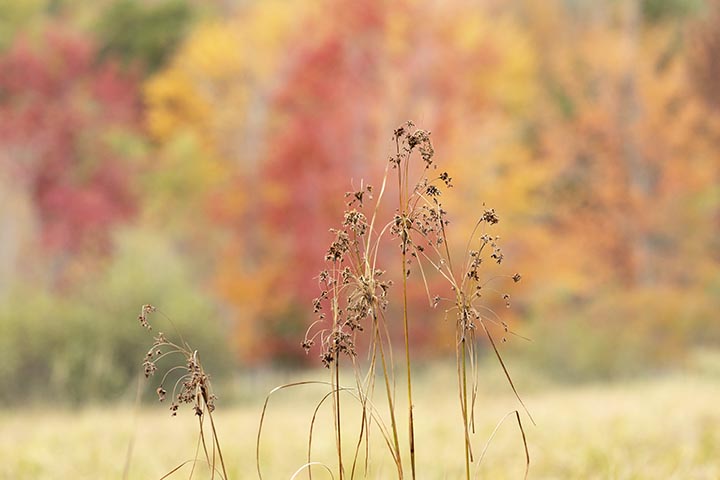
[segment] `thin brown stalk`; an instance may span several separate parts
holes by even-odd
[[[401,252],[403,288],[403,325],[406,369],[408,404],[409,430],[409,443],[412,479],[415,480],[416,476],[415,444],[414,431],[414,422],[412,392],[411,360],[410,353],[409,325],[408,316],[407,281],[407,260],[406,253],[408,245],[408,241],[407,236],[410,232],[406,232],[402,239]],[[405,171],[404,179],[406,183],[403,187],[403,176],[401,173],[402,165],[398,165],[398,177],[399,199],[400,208],[403,219],[406,217],[407,212],[403,192],[407,194],[407,182],[409,163],[407,160],[404,165]],[[396,135],[395,139],[396,145],[396,154],[400,157],[400,150],[399,139]]]
[[[312,466],[318,466],[322,467],[329,473],[330,477],[334,480],[334,476],[332,470],[326,465],[320,462],[309,462],[297,469],[290,478],[290,480],[294,480],[303,470],[307,468],[309,472]]]
[[[190,463],[196,461],[193,459],[189,460],[187,460],[178,465],[161,477],[160,476],[159,480],[163,480],[170,477],[171,476],[185,466]],[[208,461],[208,465],[210,468],[210,465]],[[218,473],[220,473],[219,470]]]
[[[312,446],[314,427],[315,421],[320,408],[327,399],[335,394],[335,391],[331,391],[324,395],[322,399],[317,404],[312,417],[310,427],[308,440],[307,461],[306,465],[308,469],[308,476],[309,480],[312,480],[312,471],[310,467],[314,462],[311,462],[312,452]],[[301,468],[299,471],[303,469]]]
[[[177,466],[161,477],[160,478],[159,480],[164,480],[164,479],[169,477],[177,471],[186,465],[191,462],[195,462],[197,460],[187,460]]]
[[[377,314],[374,311],[373,318],[376,341],[378,345],[379,349],[382,369],[385,383],[391,422],[394,446],[394,455],[398,471],[399,478],[403,479],[403,472],[396,418],[395,415],[395,409],[390,380],[384,350],[383,343],[378,322]]]
[[[462,398],[462,410],[464,434],[465,439],[464,446],[466,479],[470,480],[470,474],[471,452],[468,425],[468,410],[467,387],[466,356],[466,339],[463,337],[461,341],[461,362]]]
[[[207,448],[206,440],[205,439],[203,422],[201,417],[199,417],[199,426],[198,445],[196,446],[195,461],[194,461],[190,475],[192,477],[197,461],[199,453],[200,446],[202,446],[205,457],[205,461],[209,464],[211,464],[210,457]]]
[[[220,446],[218,438],[217,432],[212,413],[208,407],[206,410],[210,419],[211,426],[214,445],[217,447],[217,452],[219,457],[222,470],[225,480],[229,479],[228,477],[224,460]],[[207,400],[205,391],[203,393],[203,397],[205,401],[205,405],[207,405]]]
[[[336,446],[338,461],[338,470],[339,480],[343,479],[342,449],[341,426],[340,398],[339,381],[339,353],[337,353],[333,367],[334,369],[334,384],[333,388],[335,392],[334,401],[333,403],[335,416]]]
[[[508,417],[514,414],[515,416],[521,433],[525,456],[526,461],[525,466],[524,479],[526,480],[529,474],[530,458],[525,431],[521,421],[520,415],[518,410],[514,410],[507,413],[498,423],[489,437],[478,459],[478,465],[481,463],[493,439],[501,426]],[[476,476],[476,478],[479,474],[479,469]]]
[[[269,401],[273,394],[282,390],[293,387],[307,385],[322,385],[327,386],[332,384],[327,382],[319,381],[304,381],[300,382],[295,382],[279,386],[270,391],[266,397],[261,412],[256,441],[256,467],[259,479],[262,480],[262,476],[260,464],[260,447],[263,427]]]
[[[480,322],[490,342],[496,356],[501,366],[507,380],[516,398],[521,405],[531,421],[535,426],[536,424],[532,416],[524,403],[521,398],[513,382],[506,366],[498,350],[493,338],[483,321],[481,320]]]
[[[366,403],[367,399],[365,395],[363,395],[361,401],[361,406],[362,414],[360,424],[360,431],[358,436],[358,440],[356,444],[355,452],[353,456],[353,461],[350,473],[351,480],[354,478],[358,460],[360,456],[360,451],[363,441],[363,437],[365,437],[365,470],[367,474],[369,455],[369,421],[367,416]]]

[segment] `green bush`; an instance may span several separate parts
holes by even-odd
[[[92,279],[69,295],[35,290],[31,285],[18,285],[0,307],[0,381],[5,386],[0,393],[0,401],[13,404],[42,400],[78,403],[101,399],[116,399],[123,396],[132,397],[145,352],[150,348],[153,333],[161,331],[172,337],[176,334],[171,324],[160,315],[155,315],[151,321],[155,330],[150,333],[140,326],[137,317],[143,304],[150,303],[169,316],[179,331],[200,354],[209,371],[218,376],[228,371],[232,362],[217,308],[209,297],[202,295],[188,267],[170,245],[147,233],[131,232],[119,239],[119,249],[112,263],[99,279]]]
[[[119,57],[126,63],[139,62],[150,71],[158,69],[172,53],[185,34],[193,18],[193,11],[187,0],[164,0],[152,3],[135,0],[115,0],[97,22],[97,33],[101,47],[101,56]]]
[[[697,288],[685,289],[653,288],[603,292],[591,299],[571,298],[556,293],[553,301],[539,302],[531,313],[532,323],[528,328],[535,341],[516,352],[550,375],[562,380],[579,381],[625,377],[654,371],[674,369],[683,366],[694,348],[716,346],[720,341],[720,328],[714,314],[720,307],[717,297],[710,292]]]

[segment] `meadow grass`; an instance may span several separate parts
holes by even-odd
[[[517,374],[528,390],[524,397],[538,424],[526,428],[532,462],[529,479],[720,479],[720,410],[716,401],[720,396],[720,378],[714,374],[683,374],[611,384],[597,384],[569,387],[529,381],[520,369]],[[135,439],[128,479],[160,478],[172,468],[193,457],[197,439],[197,425],[190,410],[182,410],[173,418],[166,409],[148,405],[136,411],[131,405],[77,409],[31,409],[7,411],[0,414],[0,479],[122,478],[128,444]],[[454,365],[435,364],[419,368],[414,380],[417,416],[415,428],[418,478],[426,479],[455,479],[464,477],[464,461],[457,453],[464,448],[456,396],[448,394],[456,388]],[[261,445],[261,455],[264,479],[287,479],[306,461],[308,425],[317,400],[328,391],[317,386],[282,392],[271,398]],[[215,416],[230,478],[256,478],[255,443],[262,397],[247,396],[231,405],[223,401],[223,391]],[[484,458],[477,478],[508,479],[523,478],[524,456],[517,428],[508,421],[497,433]],[[480,372],[487,381],[478,401],[477,439],[488,439],[498,420],[512,408],[514,398],[496,368],[487,367]],[[336,453],[330,401],[319,413],[318,432],[313,441],[313,456],[333,467]],[[393,478],[397,469],[386,446],[374,440],[370,478]],[[282,376],[270,375],[253,380],[254,390],[267,391],[279,382],[323,377],[323,372],[299,372]],[[313,479],[332,478],[320,468],[313,469]],[[352,431],[352,421],[342,427]],[[483,445],[476,444],[475,449],[481,452]]]

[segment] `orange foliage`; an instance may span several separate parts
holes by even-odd
[[[218,292],[236,311],[235,339],[244,358],[259,360],[286,348],[292,336],[278,338],[277,331],[301,329],[317,286],[313,277],[321,267],[330,229],[341,219],[343,194],[362,181],[378,184],[391,148],[388,131],[409,117],[433,132],[439,162],[445,165],[457,184],[445,203],[461,234],[452,240],[462,248],[483,202],[499,211],[506,254],[523,270],[526,305],[560,289],[586,301],[600,291],[640,288],[645,292],[695,288],[718,272],[702,259],[718,230],[718,146],[720,119],[701,76],[688,70],[688,55],[679,42],[676,24],[642,18],[641,2],[586,2],[573,11],[559,1],[526,0],[506,3],[329,0],[316,3],[259,2],[224,20],[197,27],[170,65],[147,84],[148,126],[160,146],[162,170],[185,164],[175,149],[186,140],[194,168],[181,185],[196,186],[202,211],[214,233],[209,249]],[[414,335],[430,344],[443,324],[435,318],[419,323]],[[712,64],[705,49],[689,59],[704,66]],[[417,291],[413,308],[419,309],[426,299]],[[705,43],[713,32],[706,26]]]

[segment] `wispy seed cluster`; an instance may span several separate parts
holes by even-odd
[[[184,363],[171,368],[166,372],[156,390],[157,395],[160,402],[165,401],[168,392],[163,386],[170,372],[177,370],[184,372],[174,385],[171,396],[173,400],[170,407],[172,415],[176,415],[180,404],[191,404],[196,415],[202,416],[205,406],[211,413],[215,408],[216,397],[211,391],[210,378],[204,371],[200,362],[197,350],[193,350],[185,343],[180,345],[169,340],[163,333],[159,332],[154,338],[153,344],[146,354],[143,363],[144,374],[146,378],[153,377],[158,368],[157,363],[160,359],[173,354],[179,354],[184,357]],[[152,328],[149,323],[148,318],[151,313],[156,312],[156,308],[151,305],[144,305],[139,316],[140,324],[149,330]]]

